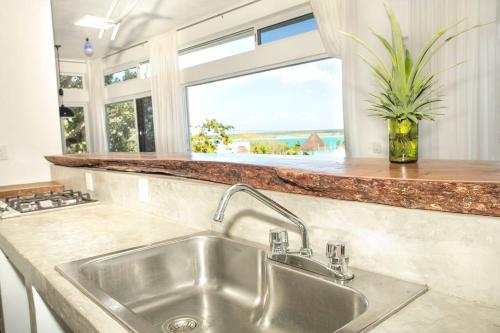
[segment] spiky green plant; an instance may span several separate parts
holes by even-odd
[[[369,102],[374,115],[387,119],[396,119],[400,121],[408,119],[415,123],[421,120],[434,120],[437,103],[441,101],[442,96],[437,93],[437,75],[441,72],[429,72],[425,70],[426,66],[440,49],[452,40],[466,32],[481,26],[480,24],[456,32],[446,37],[449,32],[465,21],[461,20],[435,33],[419,52],[417,58],[413,59],[404,42],[399,22],[391,9],[385,5],[385,9],[391,26],[392,34],[392,43],[379,34],[372,30],[373,35],[381,42],[387,52],[391,63],[386,63],[381,55],[374,50],[368,43],[356,35],[346,32],[340,32],[364,46],[375,59],[375,63],[362,56],[363,61],[372,69],[381,88],[378,92],[371,94],[372,98]]]

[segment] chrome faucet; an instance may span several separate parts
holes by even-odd
[[[252,186],[244,184],[235,184],[225,191],[219,203],[216,211],[213,220],[217,222],[222,222],[224,218],[224,213],[231,197],[238,192],[244,192],[250,195],[277,212],[286,218],[298,228],[301,236],[302,243],[301,247],[297,252],[301,255],[308,257],[312,256],[312,250],[309,244],[308,233],[302,220],[294,214],[270,198],[258,191]]]
[[[289,265],[305,270],[333,278],[340,281],[347,281],[353,279],[354,275],[349,268],[348,263],[349,257],[346,244],[341,241],[327,242],[326,255],[329,264],[325,264],[313,258],[313,252],[309,244],[308,233],[303,221],[294,214],[270,198],[258,191],[254,187],[244,184],[236,184],[227,189],[220,200],[217,209],[213,218],[215,222],[222,222],[224,218],[224,212],[231,197],[238,192],[245,192],[279,213],[299,228],[302,240],[302,245],[300,249],[295,251],[288,249],[288,234],[286,230],[281,228],[273,229],[269,232],[270,251],[268,258],[274,261]]]

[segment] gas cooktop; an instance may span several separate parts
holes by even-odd
[[[67,190],[59,192],[53,192],[39,193],[28,196],[18,196],[5,199],[5,201],[0,201],[0,218],[6,218],[18,216],[25,214],[40,212],[55,209],[71,207],[86,204],[96,203],[97,200],[92,199],[88,193],[83,193],[80,191]]]

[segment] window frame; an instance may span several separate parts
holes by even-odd
[[[315,18],[313,13],[311,11],[310,13],[289,19],[263,27],[256,29],[255,36],[256,34],[256,42],[258,46],[265,45],[269,43],[262,43],[262,33],[263,33],[291,25],[297,23],[303,22]],[[281,39],[290,38],[294,36],[302,34],[301,33],[289,36]],[[302,33],[307,33],[306,31]],[[272,42],[279,41],[276,40]]]
[[[109,140],[109,131],[108,122],[107,107],[108,105],[131,101],[133,102],[133,105],[135,117],[135,123],[136,137],[138,149],[138,153],[140,153],[140,144],[139,125],[137,107],[137,100],[143,98],[148,97],[152,97],[151,91],[147,92],[136,94],[130,95],[117,98],[105,100],[104,103],[104,121],[106,141],[106,150],[110,153]],[[156,135],[155,137],[155,152],[157,149]],[[153,128],[156,129],[156,124],[153,119]],[[153,113],[155,112],[153,108]]]
[[[69,102],[64,105],[71,108],[74,107],[83,107],[84,116],[85,130],[85,138],[87,149],[87,154],[91,146],[91,140],[89,124],[89,120],[88,103]],[[60,135],[62,147],[63,154],[68,154],[65,140],[65,136],[64,121],[65,117],[59,117],[60,127]]]
[[[255,28],[251,27],[228,34],[206,41],[190,46],[182,48],[178,50],[178,63],[180,64],[182,56],[208,49],[229,43],[251,37],[253,37],[254,43],[254,49],[252,50],[242,52],[228,56],[225,56],[218,59],[211,60],[194,65],[182,68],[180,68],[181,71],[185,69],[207,64],[223,59],[229,58],[236,55],[247,52],[252,52],[258,46],[255,39]]]

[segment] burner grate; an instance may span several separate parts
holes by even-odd
[[[37,193],[30,196],[19,196],[7,198],[5,201],[6,205],[21,213],[25,213],[70,206],[96,202],[98,200],[93,200],[88,193],[82,193],[81,191],[65,190],[66,191]]]

